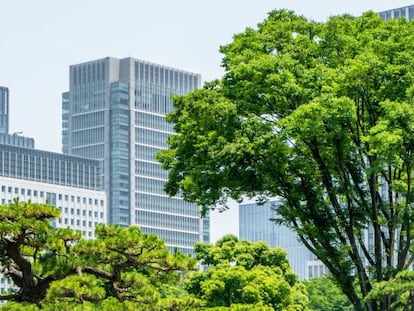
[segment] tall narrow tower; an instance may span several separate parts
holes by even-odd
[[[163,189],[168,174],[154,158],[157,152],[167,147],[167,138],[173,134],[173,126],[165,121],[165,115],[173,109],[171,95],[183,95],[200,86],[201,82],[200,75],[131,58],[117,59],[110,57],[70,66],[70,91],[62,95],[62,141],[64,153],[103,160],[104,174],[104,186],[108,197],[109,213],[109,222],[123,226],[138,224],[146,233],[154,233],[163,238],[171,249],[176,248],[185,253],[191,253],[195,242],[203,239],[203,222],[199,216],[199,209],[196,205],[188,203],[177,197],[168,197]]]
[[[9,130],[9,91],[7,87],[4,87],[0,86],[0,133],[4,134],[8,134]]]

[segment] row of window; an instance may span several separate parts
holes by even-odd
[[[168,137],[172,134],[169,134],[152,130],[136,127],[135,130],[135,142],[137,143],[149,145],[157,147],[166,148],[167,148],[167,141]]]
[[[407,18],[408,20],[412,20],[414,17],[414,6],[409,6],[411,7],[397,8],[399,9],[390,10],[382,12],[379,13],[379,16],[385,20],[403,18]]]
[[[104,214],[101,210],[101,212],[77,208],[76,211],[76,216],[80,216],[82,215],[84,217],[88,216],[89,218],[93,217],[97,219],[104,219]],[[59,209],[66,215],[75,215],[75,208],[71,208],[58,206]]]
[[[103,143],[104,141],[104,128],[103,126],[101,127],[95,128],[78,131],[74,132],[73,135],[73,142],[74,146],[91,145],[89,144]]]
[[[138,175],[149,177],[162,179],[166,180],[168,177],[168,171],[164,170],[159,163],[151,163],[139,161],[135,161],[135,174]]]
[[[25,196],[25,195],[36,198],[38,197],[47,199],[49,192],[42,191],[22,188],[13,187],[9,186],[2,185],[0,189],[2,193],[6,193],[13,194],[17,196],[20,195]],[[77,203],[80,203],[98,206],[104,207],[104,200],[100,200],[96,199],[77,196],[58,193],[57,197],[59,201],[71,202],[75,202],[75,197]]]
[[[147,160],[152,161],[156,161],[156,154],[163,149],[160,148],[135,144],[135,157],[139,159]]]
[[[187,92],[180,91],[182,92],[170,92],[166,89],[159,86],[140,83],[137,82],[135,92],[135,108],[141,110],[155,113],[164,115],[172,111],[173,111],[173,107],[171,97],[173,93],[179,95],[183,95]]]
[[[147,83],[156,84],[173,88],[180,89],[185,89],[187,92],[194,89],[198,87],[200,83],[200,76],[192,73],[189,73],[158,65],[140,61],[136,61],[135,64],[135,76],[136,80],[141,81]]]
[[[152,128],[164,131],[173,132],[173,124],[167,122],[163,116],[140,112],[135,112],[135,125],[145,127]]]
[[[184,201],[183,199],[166,196],[159,196],[147,194],[139,193],[135,193],[135,207],[138,209],[145,209],[155,211],[185,215],[197,217],[200,215],[200,211],[199,207],[195,204]]]
[[[100,173],[99,162],[91,160],[81,159],[72,162],[72,157],[68,157],[64,155],[44,152],[39,152],[35,150],[16,147],[13,152],[6,150],[0,150],[0,176],[2,176],[42,182],[58,184],[76,187],[80,187],[90,189],[98,189],[100,185]],[[5,149],[11,148],[11,146],[7,146]]]
[[[99,223],[103,223],[104,222],[90,221],[63,217],[64,218],[60,218],[57,220],[58,224],[70,225],[73,228],[71,229],[75,229],[74,226],[85,228],[94,229]]]
[[[98,80],[105,80],[105,60],[101,60],[96,62],[74,66],[73,65],[72,74],[72,80],[75,85],[83,83],[92,82]]]
[[[87,87],[83,85],[79,87],[74,87],[71,91],[72,99],[71,106],[73,110],[73,113],[79,113],[86,112],[94,110],[99,110],[105,108],[105,91],[104,84],[93,84]]]
[[[164,190],[165,181],[141,177],[136,177],[135,180],[136,184],[135,185],[135,190],[150,193],[155,193],[164,195],[166,194]]]
[[[105,122],[104,116],[105,117],[104,111],[98,111],[96,112],[88,113],[86,114],[76,115],[72,117],[72,127],[75,129],[82,129],[91,127],[102,126],[106,123]]]
[[[199,218],[193,218],[175,215],[164,214],[160,213],[156,213],[146,210],[136,210],[135,212],[136,222],[138,225],[142,225],[158,227],[168,228],[177,230],[190,231],[198,233],[200,225]]]
[[[166,242],[167,244],[172,245],[179,247],[179,246],[190,247],[194,247],[195,243],[199,241],[199,233],[193,233],[174,231],[157,228],[152,228],[144,226],[141,226],[141,228],[144,233],[155,234]]]
[[[34,149],[34,139],[18,135],[12,135],[4,133],[0,133],[0,144],[4,144]],[[7,116],[0,116],[0,121],[4,119],[4,123],[0,126],[1,129],[2,127],[7,128],[8,124]]]
[[[81,157],[95,159],[102,159],[104,156],[104,143],[99,144],[91,146],[84,146],[74,147],[72,150],[73,154]],[[64,150],[68,150],[68,148],[65,149],[65,144],[63,144],[63,146]],[[68,139],[67,138],[66,143],[68,143]],[[67,152],[69,151],[64,151]]]

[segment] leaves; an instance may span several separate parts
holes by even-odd
[[[245,306],[249,306],[254,310],[266,309],[268,306],[275,310],[306,310],[307,298],[303,289],[290,268],[284,251],[277,248],[271,248],[263,242],[254,243],[246,241],[239,241],[235,236],[227,235],[212,245],[200,243],[196,245],[197,259],[201,260],[203,264],[208,266],[207,271],[191,274],[186,282],[186,287],[189,292],[205,302],[206,306],[213,308],[224,307],[237,310],[236,305]]]
[[[277,209],[281,222],[295,230],[302,241],[327,267],[356,309],[389,310],[392,297],[368,301],[360,299],[368,295],[374,283],[393,278],[397,272],[405,269],[413,263],[412,248],[413,243],[412,192],[413,144],[414,24],[403,20],[383,21],[376,13],[368,12],[359,17],[347,15],[333,16],[323,23],[316,23],[287,10],[275,10],[257,26],[235,35],[231,43],[221,47],[225,75],[221,80],[207,83],[203,89],[174,99],[175,111],[168,116],[178,133],[169,140],[169,149],[161,152],[157,158],[170,173],[166,191],[172,195],[182,194],[185,199],[200,204],[204,209],[225,208],[228,199],[279,197],[283,204]],[[246,254],[240,261],[246,267],[255,260]],[[212,263],[219,259],[212,254],[205,261]]]

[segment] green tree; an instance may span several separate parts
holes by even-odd
[[[206,271],[202,271],[191,274],[186,282],[186,287],[189,293],[205,302],[207,310],[245,310],[307,310],[307,297],[302,283],[298,281],[297,277],[291,270],[284,251],[278,248],[271,248],[263,242],[253,243],[246,241],[240,241],[234,236],[228,235],[217,241],[215,245],[200,243],[195,246],[197,258],[204,265],[208,267]]]
[[[398,298],[391,304],[392,310],[399,311],[406,311],[414,309],[414,271],[405,270],[398,273],[394,279],[380,282],[375,284],[373,289],[366,298],[368,301],[373,299],[377,299],[387,295],[394,295]]]
[[[284,204],[278,208],[279,221],[294,229],[302,241],[327,267],[356,310],[388,310],[396,296],[391,294],[376,300],[364,301],[375,283],[392,279],[397,272],[409,268],[413,262],[413,212],[412,171],[414,160],[414,111],[413,107],[414,81],[414,24],[404,20],[384,21],[371,11],[357,18],[347,15],[330,17],[325,23],[317,23],[288,11],[272,11],[256,29],[249,28],[235,36],[231,43],[221,48],[225,73],[223,79],[205,84],[204,88],[174,99],[175,110],[167,118],[174,123],[177,134],[169,139],[169,148],[157,156],[169,173],[166,191],[171,195],[182,194],[185,199],[200,204],[205,211],[218,205],[225,209],[228,198],[239,200],[246,196],[265,200],[268,196],[281,198]]]
[[[164,241],[155,235],[142,233],[138,226],[131,226],[124,228],[113,226],[98,225],[95,231],[96,239],[82,240],[72,248],[77,257],[77,274],[57,282],[53,283],[48,295],[47,303],[54,304],[59,302],[74,303],[83,303],[88,302],[103,308],[109,304],[111,309],[131,308],[131,310],[148,310],[159,304],[163,304],[161,299],[174,297],[177,295],[182,276],[189,269],[194,269],[195,261],[180,253],[172,254],[168,251]]]
[[[79,234],[67,229],[53,229],[49,221],[59,216],[59,209],[44,204],[24,203],[16,200],[11,204],[0,206],[0,256],[1,272],[12,280],[15,287],[9,294],[0,295],[0,300],[9,300],[39,304],[45,297],[48,289],[53,281],[62,279],[75,272],[71,250],[71,244],[81,239]]]
[[[187,299],[187,293],[180,287],[186,271],[194,268],[196,261],[180,253],[171,254],[162,240],[155,235],[142,233],[138,227],[121,228],[117,226],[98,225],[96,229],[96,239],[90,240],[82,239],[81,234],[70,229],[56,229],[51,227],[51,220],[59,216],[59,210],[49,205],[19,202],[18,200],[11,204],[0,206],[0,260],[2,272],[13,281],[14,288],[8,293],[1,293],[0,300],[11,301],[3,306],[4,310],[33,310],[41,307],[46,310],[93,310],[97,308],[104,310],[174,310],[172,306],[185,306],[196,305],[197,301],[191,298]]]
[[[311,310],[316,311],[349,311],[353,310],[352,305],[347,298],[342,292],[335,282],[329,277],[325,276],[320,278],[315,278],[304,282],[308,294],[309,302],[309,306]]]

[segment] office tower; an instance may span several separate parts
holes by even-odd
[[[9,130],[9,91],[7,87],[0,86],[0,133],[7,134],[8,134]]]
[[[119,59],[109,57],[70,66],[70,79],[69,92],[62,94],[62,137],[63,153],[103,160],[104,189],[107,194],[109,207],[108,215],[110,223],[125,226],[133,224],[139,225],[144,232],[156,234],[165,240],[170,249],[176,248],[185,253],[192,253],[195,241],[207,239],[203,235],[203,229],[209,220],[200,220],[199,209],[196,205],[188,203],[177,197],[169,197],[163,190],[167,175],[155,158],[156,153],[167,147],[167,138],[173,134],[173,125],[166,122],[165,115],[173,110],[171,94],[183,95],[200,86],[200,75],[131,58]]]
[[[408,6],[400,8],[399,8],[383,11],[378,13],[379,16],[385,20],[401,18],[405,18],[409,20],[410,22],[414,17],[414,5],[410,5],[412,6]]]
[[[264,241],[272,247],[281,247],[287,251],[287,257],[293,271],[298,275],[300,279],[308,279],[314,277],[319,277],[327,273],[325,266],[301,243],[296,233],[287,227],[282,225],[274,224],[276,223],[270,220],[278,217],[274,209],[281,201],[272,201],[261,205],[255,203],[249,204],[241,204],[239,207],[239,238],[249,240],[253,242]]]

